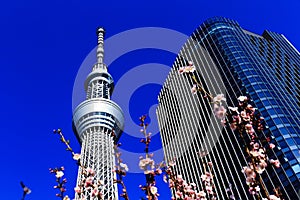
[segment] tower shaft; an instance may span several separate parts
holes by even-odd
[[[86,100],[79,104],[75,110],[73,116],[73,123],[74,131],[82,146],[81,153],[81,166],[79,169],[77,183],[77,188],[82,189],[81,192],[76,194],[75,199],[78,200],[82,199],[93,200],[99,199],[116,200],[118,199],[117,187],[113,180],[117,177],[114,171],[115,164],[114,145],[118,140],[124,127],[124,118],[122,110],[117,104],[110,100],[110,96],[113,90],[113,79],[107,71],[107,66],[103,63],[104,53],[104,28],[98,28],[97,33],[98,37],[97,62],[93,67],[92,71],[87,77],[85,82]],[[89,170],[95,171],[92,180],[92,185],[88,173]],[[96,196],[97,192],[100,192],[102,197]]]

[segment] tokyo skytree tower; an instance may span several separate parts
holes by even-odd
[[[115,164],[114,145],[120,137],[124,126],[124,117],[123,112],[119,106],[110,99],[114,86],[114,82],[112,76],[107,72],[107,67],[104,63],[104,36],[105,32],[103,28],[98,28],[97,31],[98,40],[97,55],[97,61],[94,65],[91,72],[87,77],[84,84],[86,95],[86,100],[79,104],[75,110],[73,116],[73,129],[81,145],[81,164],[85,168],[79,167],[77,182],[77,186],[80,186],[86,179],[86,169],[89,168],[95,171],[94,180],[101,180],[101,185],[103,186],[98,187],[105,200],[117,200],[118,198],[117,186],[114,182],[116,175],[114,171]],[[92,189],[87,189],[83,187],[83,189],[80,194],[76,194],[75,199],[79,200],[83,197],[88,200],[93,200],[98,199],[93,192]]]

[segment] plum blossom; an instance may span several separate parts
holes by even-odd
[[[77,187],[74,188],[75,193],[79,193],[78,194],[82,193],[82,188],[77,186]]]
[[[249,185],[253,183],[254,183],[256,176],[256,174],[253,168],[251,167],[245,166],[242,171],[246,176],[246,184]]]
[[[153,170],[155,166],[154,167],[155,163],[154,160],[150,158],[143,158],[141,159],[140,160],[139,165],[140,169],[144,171],[144,173],[148,173],[150,171],[148,170]]]
[[[127,164],[123,163],[120,163],[120,167],[126,171],[128,171],[129,170]]]
[[[152,187],[151,185],[150,190],[153,195],[156,195],[158,190],[157,187],[153,186]]]
[[[178,71],[180,74],[185,73],[193,73],[195,70],[195,66],[194,66],[192,61],[189,61],[188,64],[188,66],[180,67]]]
[[[57,171],[55,176],[57,177],[55,178],[61,178],[63,175],[64,177],[64,175],[63,171]]]
[[[73,159],[77,161],[81,158],[81,155],[77,153],[76,152],[73,156]]]
[[[279,168],[280,167],[280,163],[279,160],[276,160],[270,159],[270,163],[274,165],[275,167]]]
[[[269,146],[271,149],[275,148],[275,145],[272,143],[270,143]]]
[[[197,85],[195,83],[191,89],[191,92],[194,94],[196,94],[198,90]]]
[[[231,107],[229,106],[228,108],[230,111],[238,113],[238,107]]]
[[[241,102],[243,102],[248,99],[246,96],[241,96],[237,98],[239,99],[238,100]]]
[[[70,200],[70,199],[67,194],[63,199],[64,200]]]
[[[256,193],[257,195],[260,190],[260,187],[258,185],[254,187],[250,186],[252,187],[249,187],[249,190],[250,194],[255,195]]]
[[[95,175],[95,171],[91,168],[88,167],[86,170],[86,171],[89,175],[94,176]]]
[[[274,195],[270,195],[269,198],[271,200],[282,200],[280,198]]]
[[[225,117],[226,113],[227,110],[226,110],[224,106],[217,106],[219,107],[216,106],[214,110],[214,112],[215,116],[219,119],[223,119]]]
[[[219,94],[213,98],[213,103],[219,104],[223,101],[226,101],[226,97],[225,99],[224,94]]]

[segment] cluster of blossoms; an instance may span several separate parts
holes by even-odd
[[[149,154],[149,147],[151,140],[151,133],[147,133],[147,128],[148,124],[146,123],[145,122],[146,117],[144,114],[143,116],[139,118],[140,122],[140,126],[143,128],[139,131],[144,135],[144,138],[140,140],[140,142],[145,144],[145,148],[144,150],[146,154],[145,157],[141,156],[140,157],[139,165],[140,169],[144,172],[146,180],[146,184],[144,185],[139,185],[140,189],[144,191],[147,199],[150,200],[157,200],[159,195],[156,185],[155,177],[162,174],[162,172],[161,168],[162,164],[155,166],[155,162],[153,159],[153,154]]]
[[[197,187],[195,183],[188,183],[183,179],[181,175],[176,175],[173,170],[174,165],[175,167],[175,162],[171,162],[165,167],[164,182],[169,183],[169,187],[174,190],[174,196],[172,200],[178,199],[176,200],[205,200],[209,199],[213,200],[217,199],[214,192],[213,191],[214,187],[212,178],[214,178],[212,174],[208,172],[205,172],[201,177],[203,184],[203,190],[199,191],[198,192]]]
[[[101,192],[101,189],[104,183],[100,180],[95,179],[95,171],[92,169],[88,167],[83,166],[80,160],[81,156],[79,153],[75,153],[71,147],[70,145],[70,141],[65,139],[65,138],[60,128],[56,130],[54,128],[53,132],[61,137],[60,138],[61,142],[65,144],[67,148],[65,149],[70,152],[71,152],[72,156],[72,157],[77,163],[80,167],[82,171],[82,174],[84,177],[81,182],[81,183],[77,185],[74,189],[76,194],[82,199],[80,200],[86,200],[86,195],[88,194],[99,199],[99,200],[104,198]],[[61,179],[61,178],[64,174],[63,172],[64,168],[62,167],[60,168],[50,169],[50,173],[55,173],[56,179],[57,177],[56,182],[58,182],[58,185],[54,186],[55,189],[59,189],[60,193],[55,195],[59,197],[60,197],[64,200],[68,200],[71,199],[67,196],[68,195],[64,196],[66,179]]]
[[[223,121],[224,121],[226,114],[227,111],[225,107],[224,108],[224,104],[226,101],[226,97],[225,99],[224,94],[219,94],[213,98],[213,102],[214,108],[213,107],[214,114],[217,118],[222,120]]]
[[[186,74],[191,75],[192,78],[194,83],[192,89],[191,87],[191,91],[194,95],[195,94],[199,91],[203,93],[205,98],[210,97],[211,99],[213,98],[202,86],[200,82],[199,82],[194,74],[194,73],[196,70],[196,69],[192,61],[188,61],[188,65],[183,67],[180,67],[178,71],[179,74]]]
[[[258,175],[263,173],[268,165],[273,164],[276,168],[280,167],[280,164],[278,160],[269,159],[267,153],[268,150],[275,148],[275,146],[273,143],[269,143],[270,139],[266,140],[268,144],[264,145],[262,143],[263,140],[258,137],[259,134],[264,128],[263,124],[264,118],[260,116],[260,114],[253,106],[248,103],[249,99],[245,96],[240,96],[238,99],[239,103],[237,107],[228,107],[228,111],[224,108],[222,106],[220,102],[225,100],[222,95],[218,95],[214,98],[215,112],[216,117],[220,119],[223,125],[228,127],[232,130],[239,134],[240,138],[243,140],[246,145],[246,151],[248,158],[248,165],[244,167],[242,171],[246,177],[246,183],[249,187],[249,192],[253,195],[257,195],[261,190],[261,185],[260,181],[261,177]]]
[[[151,158],[153,158],[153,154],[149,154],[148,157],[145,158],[142,156],[139,157],[140,161],[139,160],[139,165],[140,169],[144,171],[144,174],[148,174],[153,172],[155,168],[155,161]]]
[[[205,97],[209,96],[212,99],[214,115],[219,119],[224,126],[229,127],[238,134],[243,141],[246,146],[246,152],[248,159],[248,165],[244,167],[242,171],[246,176],[246,183],[249,187],[249,191],[251,195],[256,195],[260,192],[261,178],[259,175],[263,173],[269,164],[273,165],[278,168],[280,166],[280,162],[277,160],[269,159],[267,155],[267,151],[274,148],[276,146],[267,140],[265,141],[269,142],[265,145],[262,144],[264,140],[258,137],[260,132],[264,129],[263,123],[264,119],[251,104],[248,103],[248,97],[244,96],[240,96],[238,99],[239,103],[237,107],[228,107],[228,111],[225,107],[226,99],[223,94],[218,94],[217,96],[213,97],[207,92],[203,89],[193,73],[195,71],[195,67],[190,60],[187,67],[182,67],[177,71],[181,74],[185,73],[191,76],[194,82],[193,86],[191,90],[194,95],[197,91],[201,91],[205,93]],[[280,196],[277,191],[276,195],[269,195],[268,199],[275,199],[275,197],[280,198]],[[264,194],[269,194],[266,190]]]
[[[233,184],[229,183],[229,187],[227,188],[226,189],[227,195],[228,195],[230,200],[235,200],[235,197],[233,191],[232,185]]]
[[[201,175],[201,177],[203,184],[204,189],[208,195],[209,195],[211,200],[213,200],[217,199],[216,197],[216,193],[214,192],[213,175],[211,172],[212,170],[212,163],[210,162],[209,161],[207,167],[205,167],[205,168],[209,167],[209,171],[206,171],[205,169],[205,173]]]
[[[195,70],[195,66],[194,66],[192,61],[189,61],[188,64],[188,66],[180,67],[178,71],[180,74],[187,73],[193,73]]]
[[[64,194],[66,191],[65,185],[67,181],[66,178],[63,178],[64,174],[64,167],[59,167],[61,168],[51,168],[49,169],[50,173],[55,174],[56,179],[56,183],[57,183],[54,187],[54,189],[58,189],[59,191],[60,192],[56,194],[56,196],[64,200],[69,200],[71,199],[67,196],[69,195],[64,195]]]
[[[123,177],[127,176],[126,175],[126,172],[129,170],[127,165],[124,163],[123,162],[121,158],[121,152],[119,152],[118,147],[122,146],[121,145],[121,143],[119,143],[114,146],[114,147],[116,159],[117,163],[116,161],[115,171],[117,175],[117,179],[114,180],[114,182],[120,184],[122,188],[122,193],[119,195],[126,200],[129,200],[129,198],[126,187],[123,181]]]
[[[94,170],[88,167],[89,168],[81,168],[83,177],[80,183],[74,188],[75,192],[80,198],[82,200],[86,200],[87,196],[86,198],[87,193],[90,196],[95,197],[100,200],[101,199],[103,199],[103,195],[101,191],[103,185],[104,185],[103,181],[99,180],[95,177],[96,174]]]

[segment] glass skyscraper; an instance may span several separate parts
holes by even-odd
[[[209,93],[214,94],[224,93],[229,107],[237,104],[237,97],[244,95],[250,97],[252,103],[259,111],[265,120],[266,128],[263,132],[265,138],[269,138],[277,147],[267,154],[270,158],[279,159],[281,165],[280,169],[270,165],[262,175],[262,185],[272,194],[274,188],[279,187],[285,199],[299,199],[297,194],[300,189],[300,61],[300,54],[294,46],[288,41],[284,35],[265,30],[262,35],[256,34],[242,28],[236,21],[221,17],[215,17],[207,20],[196,29],[183,47],[176,60],[158,97],[159,105],[157,109],[157,113],[164,150],[166,160],[176,159],[175,171],[188,181],[201,185],[201,175],[204,171],[203,162],[210,161],[214,164],[215,188],[218,199],[229,199],[232,194],[237,199],[256,199],[256,197],[249,194],[244,175],[241,171],[247,162],[243,153],[244,145],[239,137],[230,130],[224,129],[212,114],[213,110],[210,102],[200,92],[194,95],[191,91],[193,80],[191,76],[179,74],[177,69],[187,65],[191,61],[196,68],[195,77]]]

